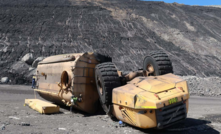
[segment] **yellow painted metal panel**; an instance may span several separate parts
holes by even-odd
[[[147,91],[155,93],[165,91],[163,90],[167,90],[175,87],[175,83],[170,82],[166,81],[164,81],[161,79],[156,77],[156,79],[149,79],[147,76],[147,78],[143,80],[137,84],[136,85],[141,88]]]
[[[160,92],[170,89],[174,88],[176,83],[183,81],[181,78],[175,75],[171,74],[167,74],[165,75],[157,76],[141,77],[137,77],[131,81],[127,83],[129,83],[133,84],[138,87],[149,92],[157,93]]]
[[[123,107],[119,105],[114,104],[113,107],[113,113],[117,119],[121,120],[122,121],[137,127],[145,129],[149,128],[153,128],[157,126],[157,124],[155,110],[151,109],[147,110],[148,109],[135,109],[131,108]],[[152,111],[150,114],[150,110]]]
[[[171,73],[168,74],[159,76],[156,77],[159,79],[163,81],[165,81],[171,83],[177,83],[183,81],[185,81],[180,77]]]
[[[155,94],[159,97],[156,97],[153,93],[147,92],[142,92],[138,94],[137,95],[137,100],[135,104],[135,109],[155,109],[162,108],[162,107],[170,105],[169,102],[170,99],[177,98],[178,100],[178,102],[189,99],[189,95],[188,92],[184,92],[176,88],[175,88],[168,91],[162,92]]]
[[[126,84],[128,85],[123,86],[113,89],[112,94],[112,101],[113,103],[128,107],[134,108],[135,100],[136,93],[137,95],[139,92],[143,92],[143,90],[139,88],[138,89],[135,85],[131,84]]]
[[[59,111],[59,109],[60,107],[56,105],[52,104],[48,102],[37,99],[25,99],[25,104],[29,106],[31,108],[39,112],[40,113],[45,114],[49,114],[58,113]]]
[[[189,95],[188,90],[187,83],[179,77],[172,74],[169,74],[161,76],[154,77],[156,76],[144,77],[138,77],[128,83],[127,85],[116,88],[113,91],[112,102],[115,104],[121,105],[129,108],[142,109],[157,109],[166,106],[170,105],[169,102],[170,99],[177,98],[178,102],[189,99]],[[182,87],[184,90],[184,92],[178,88],[178,87]]]
[[[62,62],[73,61],[79,56],[83,55],[85,53],[74,53],[70,54],[64,54],[52,56],[46,58],[42,61],[38,64],[44,64],[55,63]]]
[[[155,97],[153,93],[147,92],[142,92],[138,94],[137,93],[137,97],[135,105],[135,109],[157,109],[157,102],[159,100]]]

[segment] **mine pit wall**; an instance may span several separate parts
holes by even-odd
[[[98,103],[99,103],[98,99],[98,95],[95,84],[94,69],[95,67],[98,63],[93,54],[94,53],[87,53],[83,54],[66,54],[69,55],[74,55],[76,60],[72,61],[62,62],[56,63],[40,64],[37,69],[37,89],[40,95],[44,98],[50,101],[65,105],[70,104],[70,100],[72,96],[78,97],[82,96],[82,102],[77,102],[74,106],[74,108],[90,113],[94,113],[97,109]],[[62,85],[63,78],[62,75],[66,71],[68,75],[68,80],[66,83],[67,85]],[[64,90],[67,86],[69,82],[70,86],[65,90]],[[63,88],[61,90],[61,84]]]
[[[174,4],[168,4],[161,2],[128,1],[122,0],[109,1],[103,0],[92,0],[88,1],[72,0],[19,0],[0,0],[0,77],[8,76],[12,81],[18,77],[22,77],[27,76],[31,81],[30,72],[26,70],[17,72],[12,67],[13,64],[21,60],[24,55],[31,52],[35,58],[42,56],[46,57],[53,55],[68,53],[91,52],[96,51],[113,57],[113,61],[120,71],[127,71],[136,70],[142,67],[143,58],[152,50],[159,49],[163,50],[168,54],[172,61],[175,74],[181,75],[214,76],[221,76],[221,53],[220,48],[221,36],[221,30],[220,26],[221,20],[221,8],[207,7],[189,6]]]

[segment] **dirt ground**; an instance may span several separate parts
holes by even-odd
[[[43,115],[31,109],[27,106],[24,106],[24,99],[30,98],[34,98],[34,94],[32,89],[28,86],[10,85],[0,85],[0,133],[3,134],[44,134],[58,134],[62,133],[67,134],[75,133],[88,134],[106,133],[125,134],[136,133],[140,134],[145,133],[156,133],[160,134],[175,133],[197,133],[201,134],[204,133],[217,134],[221,132],[221,113],[220,98],[196,97],[192,96],[190,100],[190,108],[189,112],[188,117],[185,121],[180,123],[165,130],[160,130],[152,129],[144,130],[133,127],[128,125],[125,127],[119,127],[117,121],[113,121],[109,119],[109,117],[103,114],[89,115],[85,113],[75,110],[71,113],[68,108],[61,108],[59,114]],[[23,124],[30,124],[30,126],[23,126]],[[41,98],[38,95],[37,98]]]

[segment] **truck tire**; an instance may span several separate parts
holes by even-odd
[[[173,70],[172,63],[169,58],[167,54],[161,50],[157,50],[159,51],[154,51],[150,52],[150,54],[144,58],[143,65],[143,70],[146,71],[146,70],[151,72],[151,71],[153,72],[148,75],[152,76],[163,75],[169,73],[173,73]]]
[[[103,109],[106,113],[107,114],[110,116],[111,112],[112,104],[112,90],[117,87],[121,86],[119,77],[117,71],[116,67],[115,66],[112,62],[106,62],[104,63],[98,64],[95,68],[95,74],[96,86],[99,96],[100,101]]]

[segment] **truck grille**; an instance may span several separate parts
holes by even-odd
[[[187,117],[186,108],[186,104],[182,102],[178,102],[178,103],[173,104],[156,110],[157,124],[157,128],[160,129],[170,126],[178,122],[183,120]]]

